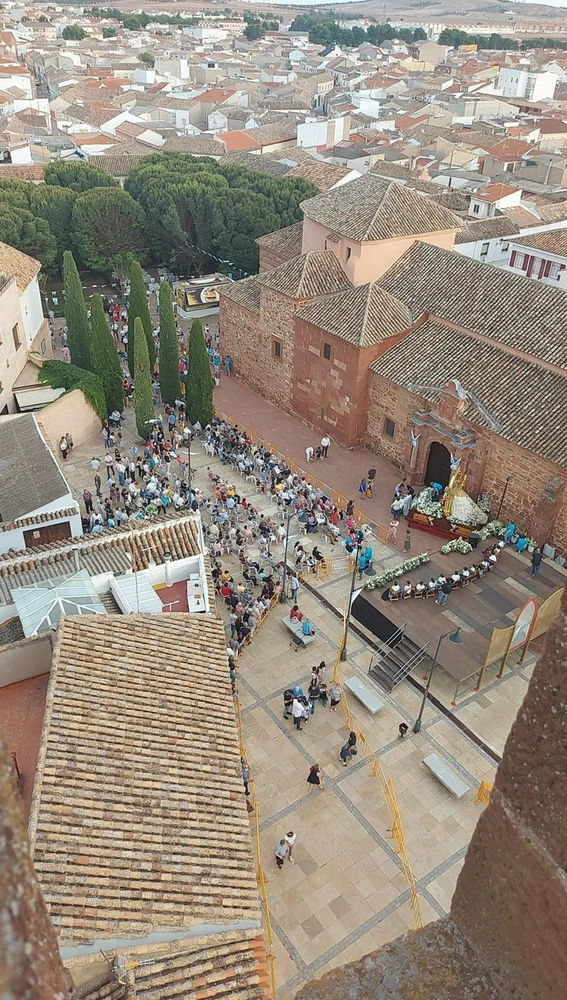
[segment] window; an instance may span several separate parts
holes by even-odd
[[[501,245],[501,251],[504,252],[508,252],[509,248],[509,242],[505,241],[503,241]]]
[[[390,419],[386,417],[384,424],[384,435],[392,439],[394,438],[395,430],[395,423]]]
[[[480,253],[481,256],[485,256],[488,254],[489,246],[489,242],[486,242],[482,244],[482,245]]]
[[[474,204],[473,205],[473,212],[474,214],[478,214],[480,210],[480,205],[476,203]]]
[[[282,355],[282,345],[281,341],[277,340],[273,340],[273,354],[276,359],[281,359]]]
[[[17,323],[12,329],[12,333],[15,349],[18,350],[21,345],[19,334],[19,326]]]
[[[323,350],[323,355],[326,360],[330,360],[331,358],[331,345],[325,342]]]
[[[44,355],[46,354],[47,348],[46,340],[44,337],[41,342],[41,354]]]
[[[347,261],[348,260],[349,260],[351,256],[351,252],[352,252],[350,247],[346,247],[345,256]]]

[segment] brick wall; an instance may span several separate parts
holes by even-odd
[[[334,440],[348,447],[355,445],[363,438],[366,430],[366,417],[370,378],[369,365],[376,358],[378,347],[360,349],[339,338],[330,335],[303,321],[295,319],[295,347],[292,386],[292,404],[294,412],[323,432],[327,432]],[[329,344],[331,348],[331,359],[324,358],[324,344]]]
[[[269,289],[261,289],[261,308],[259,312],[247,309],[221,296],[219,324],[224,353],[229,354],[233,361],[234,374],[241,378],[276,405],[287,410],[291,410],[291,385],[293,362],[293,317],[298,303]],[[275,354],[275,341],[280,345],[280,357]]]
[[[475,427],[476,441],[474,448],[456,452],[464,458],[462,466],[467,475],[466,491],[473,497],[484,491],[492,502],[492,515],[496,516],[505,487],[506,491],[500,517],[504,521],[511,519],[523,530],[534,535],[539,543],[550,542],[563,554],[567,551],[567,510],[563,498],[562,482],[567,480],[567,470],[544,460],[483,428]],[[419,397],[377,375],[372,375],[366,440],[370,447],[402,469],[417,488],[423,486],[429,447],[432,441],[439,441],[455,452],[449,441],[431,427],[419,428],[420,438],[413,465],[410,432],[410,421],[415,411],[430,405]],[[386,418],[395,422],[394,438],[390,438],[383,432]],[[548,486],[558,479],[550,496]],[[468,428],[474,426],[463,420],[461,426]],[[511,480],[506,487],[506,480],[510,475]]]
[[[267,247],[259,246],[259,273],[275,269],[286,261],[286,257]]]

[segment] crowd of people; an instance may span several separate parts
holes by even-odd
[[[476,579],[480,579],[493,569],[504,546],[504,541],[500,542],[484,550],[482,560],[470,566],[465,566],[460,570],[456,570],[448,577],[442,573],[436,578],[432,576],[428,583],[422,580],[414,585],[408,580],[404,585],[394,581],[383,593],[381,599],[391,601],[413,598],[418,599],[424,599],[434,596],[436,604],[442,606],[447,603],[448,598],[455,589],[463,588]]]

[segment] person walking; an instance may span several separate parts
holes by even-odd
[[[297,837],[297,836],[293,831],[289,831],[286,835],[285,838],[288,848],[288,858],[290,863],[294,863],[292,855],[293,850]]]
[[[370,486],[373,487],[374,483],[374,478],[375,480],[377,469],[373,466],[371,466],[367,473],[367,479]]]
[[[330,705],[330,711],[336,712],[342,697],[342,690],[341,686],[337,683],[332,683],[329,689]]]
[[[324,775],[320,770],[318,764],[315,764],[310,767],[309,773],[306,780],[310,785],[310,791],[315,787],[324,787]]]
[[[242,778],[244,786],[246,796],[249,796],[250,792],[249,786],[250,776],[250,768],[247,762],[244,758],[241,758],[241,768]]]
[[[114,476],[114,461],[113,457],[109,452],[105,456],[105,464],[106,468],[107,478],[108,479],[112,476]]]
[[[86,514],[89,515],[93,512],[92,494],[86,487],[83,491],[83,499],[85,504]]]
[[[331,443],[330,438],[325,434],[321,440],[320,445],[322,452],[322,458],[325,459],[327,458],[329,449]]]
[[[280,870],[283,867],[285,858],[288,853],[288,845],[285,838],[283,838],[276,844],[275,851],[275,858],[277,866]]]
[[[356,746],[357,740],[356,734],[352,731],[351,731],[347,742],[343,746],[340,751],[339,757],[342,762],[342,765],[346,767],[348,761],[352,756],[356,756],[357,752]]]
[[[409,553],[411,548],[411,533],[409,527],[406,531],[403,543],[403,550]]]
[[[312,680],[308,690],[309,699],[311,715],[313,715],[315,711],[315,705],[319,698],[320,693],[320,689],[317,680]]]
[[[442,606],[446,604],[449,597],[452,591],[452,585],[451,581],[447,579],[441,585],[438,591],[436,602],[437,605]]]
[[[399,526],[399,521],[393,518],[392,519],[389,524],[388,530],[386,538],[386,545],[391,541],[395,545],[397,538],[397,533]]]
[[[358,492],[364,496],[366,496],[367,490],[367,481],[365,477],[363,477],[360,482],[358,490]]]
[[[292,704],[292,714],[297,731],[302,731],[301,723],[303,716],[303,711],[304,707],[298,699],[297,697],[294,697]]]
[[[539,572],[543,558],[543,554],[540,548],[538,546],[532,554],[531,559],[531,574],[534,578]]]
[[[102,497],[102,483],[100,475],[97,472],[94,477],[94,483],[97,497]]]

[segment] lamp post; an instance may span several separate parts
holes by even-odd
[[[285,603],[287,599],[286,588],[287,558],[289,539],[289,532],[291,519],[296,513],[290,505],[286,520],[286,531],[284,551],[282,573],[282,582],[280,596],[280,603]]]
[[[340,656],[340,662],[346,661],[347,655],[347,649],[348,629],[349,625],[352,601],[355,585],[356,573],[358,566],[361,544],[357,542],[354,554],[354,562],[351,579],[348,603],[345,612],[344,626],[342,646]]]
[[[512,481],[513,477],[514,476],[510,475],[506,479],[500,501],[499,506],[496,517],[497,521],[499,519],[503,504],[506,494],[509,483]]]
[[[455,644],[459,644],[463,642],[459,627],[452,632],[445,633],[439,636],[436,649],[428,676],[418,716],[413,727],[413,732],[417,734],[421,731],[422,719],[430,688],[432,678],[437,662],[442,641],[447,637]]]

